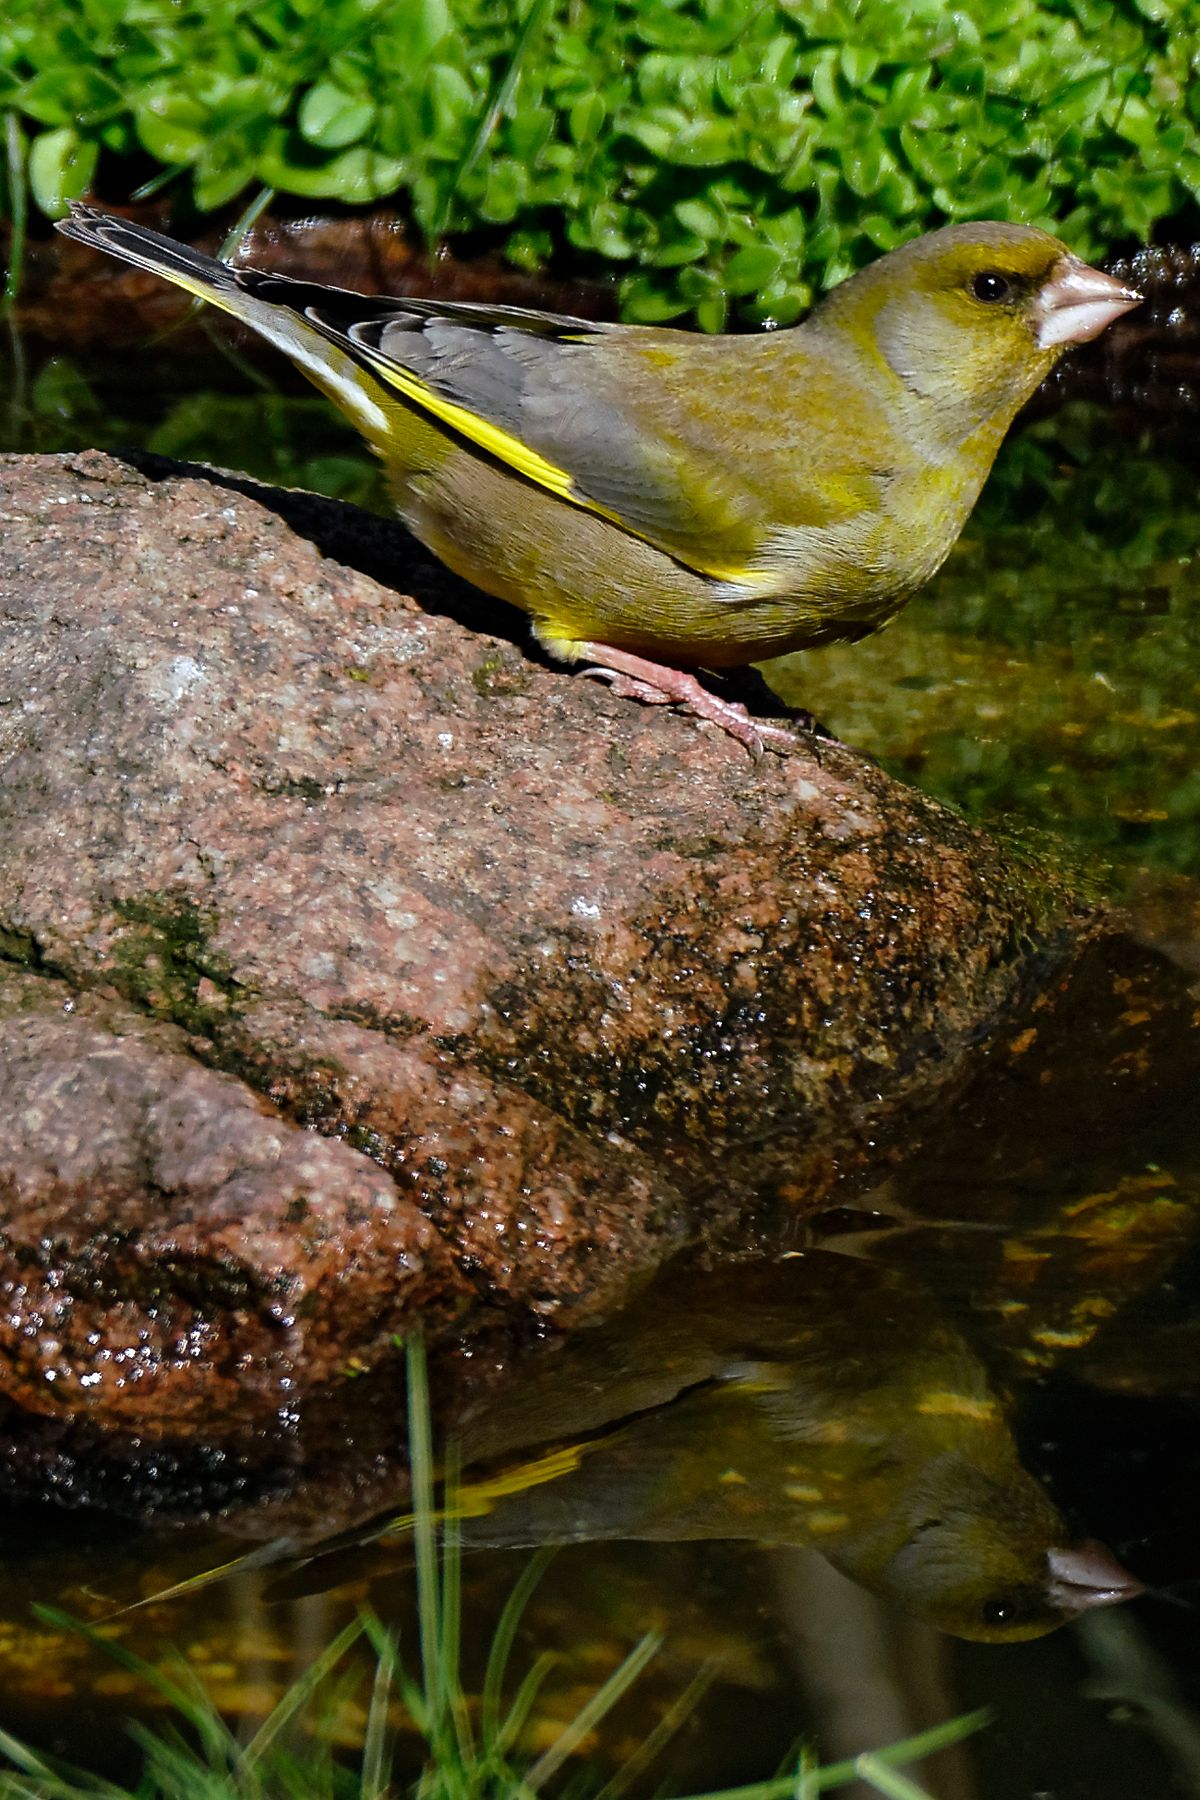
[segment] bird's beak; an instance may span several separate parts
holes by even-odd
[[[1073,1615],[1098,1607],[1122,1602],[1136,1597],[1145,1591],[1144,1584],[1128,1573],[1104,1545],[1095,1540],[1090,1540],[1068,1549],[1052,1548],[1047,1555],[1047,1597],[1062,1614]]]
[[[1082,343],[1093,339],[1117,318],[1142,303],[1143,296],[1112,277],[1071,256],[1061,260],[1050,280],[1042,289],[1035,303],[1035,331],[1039,349],[1045,350],[1055,346]]]

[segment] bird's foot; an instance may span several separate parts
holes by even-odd
[[[607,681],[617,695],[651,705],[675,704],[692,715],[715,724],[746,748],[753,760],[758,761],[767,745],[782,750],[796,750],[800,741],[794,732],[751,717],[744,704],[719,698],[703,686],[694,675],[600,644],[591,643],[574,646],[584,655],[597,657],[597,662],[583,673]]]
[[[848,747],[808,709],[783,702],[758,668],[747,665],[721,673],[721,683],[731,697],[742,696],[749,705],[757,709],[766,708],[780,711],[786,718],[790,731],[800,737],[809,740],[814,750],[821,744],[842,748]]]
[[[647,705],[668,705],[673,703],[671,695],[641,679],[632,677],[614,668],[596,665],[580,671],[584,677],[600,679],[607,683],[614,694],[621,699],[632,699]]]

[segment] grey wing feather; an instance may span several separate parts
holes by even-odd
[[[437,308],[400,301],[387,317],[361,318],[339,328],[348,344],[381,356],[416,375],[436,393],[511,434],[570,475],[580,498],[616,515],[632,529],[687,561],[690,552],[713,540],[715,524],[735,525],[754,511],[752,499],[732,471],[714,463],[701,471],[693,446],[686,489],[680,478],[677,446],[685,427],[668,440],[674,401],[669,391],[652,392],[653,371],[644,364],[636,375],[646,402],[635,421],[613,391],[611,356],[597,355],[600,339],[623,329],[510,309]],[[327,327],[336,323],[322,308],[309,311]]]

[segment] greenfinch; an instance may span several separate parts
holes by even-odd
[[[873,1264],[822,1255],[665,1271],[623,1311],[556,1344],[539,1346],[490,1378],[474,1371],[460,1400],[454,1430],[462,1471],[445,1498],[465,1545],[476,1548],[570,1542],[735,1539],[816,1550],[852,1579],[942,1630],[973,1640],[1011,1642],[1041,1636],[1082,1612],[1131,1598],[1142,1588],[1102,1544],[1077,1538],[1018,1453],[1009,1405],[954,1322],[941,1317],[928,1290],[911,1278]],[[310,1592],[363,1576],[360,1547],[380,1539],[406,1540],[415,1522],[411,1512],[371,1517],[330,1533],[328,1502],[309,1516],[322,1535],[307,1543],[283,1537],[153,1596],[155,1601],[193,1592],[237,1569],[282,1565],[288,1571],[267,1597]],[[388,1485],[386,1454],[351,1505],[377,1507]],[[407,1467],[400,1465],[395,1480],[408,1505]],[[303,1510],[292,1507],[288,1524],[303,1527]]]
[[[829,292],[804,322],[784,331],[710,337],[669,329],[594,322],[518,308],[369,296],[223,264],[145,227],[77,203],[59,230],[162,277],[229,313],[281,349],[352,420],[384,461],[396,508],[417,537],[459,574],[531,615],[536,639],[557,659],[586,664],[621,694],[649,704],[673,703],[719,725],[757,755],[764,741],[794,745],[794,734],[756,721],[700,684],[694,671],[727,669],[877,630],[936,572],[963,527],[1012,419],[1068,347],[1095,337],[1142,298],[1037,228],[989,222],[949,226],[896,249]]]

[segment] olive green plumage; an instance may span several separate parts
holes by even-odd
[[[223,265],[127,221],[79,206],[60,229],[208,298],[281,347],[357,424],[385,462],[396,507],[415,532],[461,575],[530,613],[538,639],[563,660],[593,660],[639,699],[695,699],[655,664],[718,669],[869,632],[884,623],[939,566],[962,528],[1010,422],[1070,341],[1092,334],[1138,298],[1082,264],[1046,232],[1002,223],[949,227],[898,249],[835,289],[799,327],[755,336],[705,337],[673,330],[597,323],[509,308],[368,297]],[[1064,325],[1063,277],[1084,288],[1073,304],[1089,318]]]

